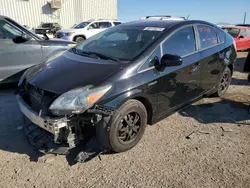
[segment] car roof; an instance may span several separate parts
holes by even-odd
[[[187,24],[205,24],[215,26],[215,25],[208,22],[197,20],[154,20],[150,19],[152,20],[141,20],[135,21],[124,23],[119,26],[123,27],[121,26],[138,27],[154,27],[169,28],[175,25],[180,24],[186,25]]]
[[[249,30],[249,27],[243,26],[227,25],[229,26],[224,26],[221,28],[230,28],[241,29],[248,28]]]

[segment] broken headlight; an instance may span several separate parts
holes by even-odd
[[[58,97],[52,104],[49,108],[54,115],[69,115],[73,113],[77,114],[82,113],[91,107],[103,96],[110,90],[112,86],[111,85],[107,85],[98,87],[93,87],[90,85],[85,87],[72,90],[69,91]]]

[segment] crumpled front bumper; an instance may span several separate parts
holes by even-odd
[[[40,117],[40,116],[37,112],[33,111],[25,102],[20,95],[17,95],[17,101],[19,105],[21,112],[33,123],[37,125],[41,128],[55,135],[60,129],[67,126],[67,119],[63,118],[54,119],[46,118],[47,119]]]
[[[17,101],[21,111],[31,122],[30,124],[25,125],[24,129],[27,136],[31,144],[37,148],[40,151],[44,153],[48,153],[65,154],[67,153],[69,149],[74,148],[77,143],[78,143],[77,138],[75,138],[73,134],[68,134],[68,144],[58,144],[57,141],[60,135],[60,133],[61,129],[67,126],[68,119],[64,118],[53,119],[49,118],[42,118],[38,113],[31,109],[31,107],[27,104],[25,102],[20,95],[17,95]]]

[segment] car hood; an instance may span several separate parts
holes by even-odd
[[[41,45],[46,46],[68,46],[70,44],[76,44],[75,42],[66,40],[58,39],[50,39],[48,40],[43,40],[39,41]]]
[[[65,33],[72,32],[76,32],[76,29],[67,29],[63,30],[56,31],[58,32]]]
[[[96,86],[102,83],[109,77],[115,73],[122,69],[125,64],[106,60],[102,60],[80,56],[67,51],[61,55],[50,60],[43,64],[38,65],[29,69],[29,70],[25,72],[24,77],[28,83],[34,86],[53,93],[62,94],[70,90],[78,87],[82,87],[88,85],[92,85]]]

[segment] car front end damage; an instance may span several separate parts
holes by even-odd
[[[56,100],[60,98],[60,95],[43,90],[39,88],[35,87],[24,81],[19,87],[16,93],[17,100],[22,113],[26,116],[29,121],[25,127],[25,132],[31,144],[35,146],[38,150],[44,153],[64,154],[68,154],[70,151],[72,149],[83,143],[87,144],[88,141],[95,137],[95,126],[100,123],[103,118],[109,119],[115,110],[104,107],[99,105],[92,105],[88,107],[83,111],[75,111],[71,111],[71,113],[65,111],[64,115],[53,113],[50,109],[52,105]],[[98,143],[100,147],[97,152],[103,152],[106,148],[102,148],[100,143]],[[85,153],[84,159],[88,158]]]

